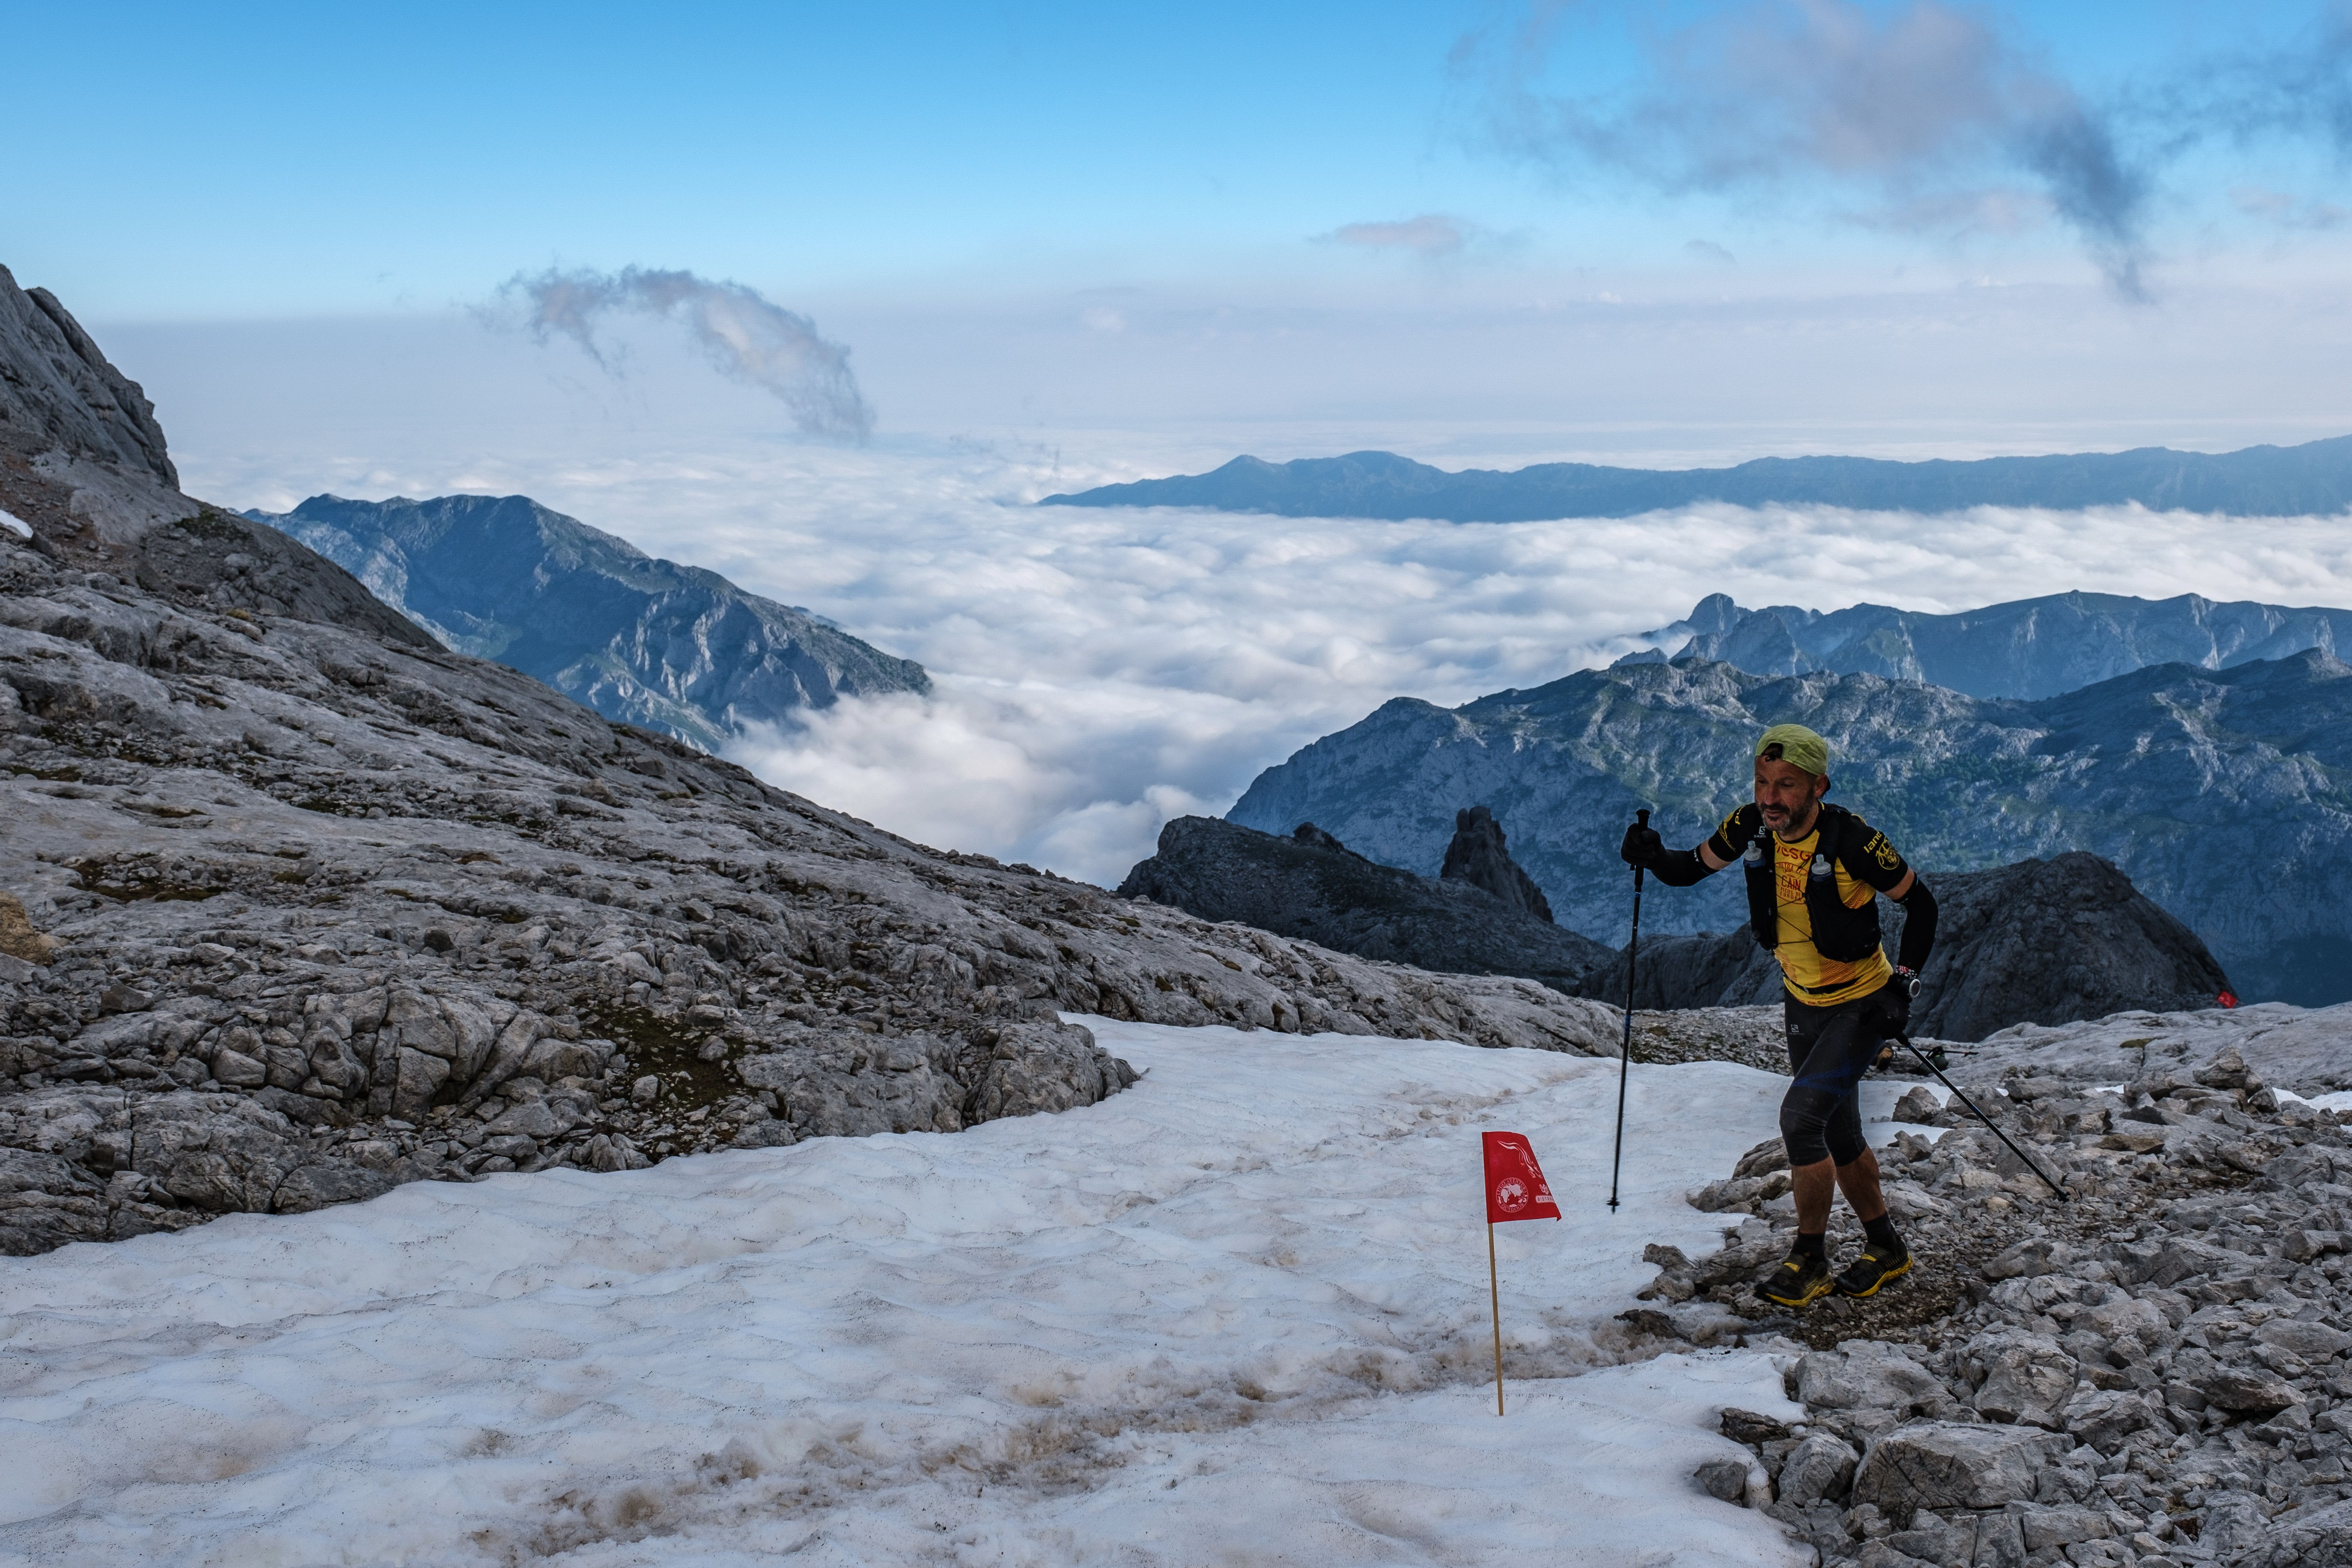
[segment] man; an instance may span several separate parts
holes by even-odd
[[[1753,803],[1738,808],[1696,850],[1667,851],[1657,831],[1639,825],[1628,830],[1621,854],[1670,886],[1690,886],[1738,859],[1744,864],[1752,930],[1780,963],[1792,1082],[1780,1107],[1780,1126],[1791,1169],[1799,1231],[1792,1254],[1757,1284],[1759,1295],[1777,1304],[1800,1308],[1832,1290],[1865,1298],[1909,1269],[1912,1258],[1888,1216],[1876,1162],[1862,1133],[1856,1090],[1886,1040],[1907,1032],[1908,1012],[1935,934],[1937,909],[1929,891],[1886,839],[1855,815],[1823,800],[1831,785],[1827,742],[1802,725],[1782,724],[1768,728],[1754,748]],[[1867,1236],[1861,1257],[1832,1279],[1824,1237],[1835,1192],[1842,1190]],[[1876,898],[1880,892],[1906,906],[1906,919],[1896,963],[1890,965],[1882,948]]]

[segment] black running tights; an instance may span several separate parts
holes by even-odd
[[[1868,1151],[1858,1110],[1858,1084],[1873,1064],[1885,1038],[1883,1014],[1874,994],[1833,1006],[1820,1007],[1785,997],[1784,1009],[1792,1079],[1780,1112],[1782,1136],[1792,1168],[1828,1159],[1843,1168]]]

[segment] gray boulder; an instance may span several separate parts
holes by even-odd
[[[1889,1410],[1906,1414],[1933,1412],[1948,1406],[1952,1398],[1941,1381],[1900,1346],[1857,1339],[1831,1351],[1811,1352],[1799,1359],[1796,1374],[1799,1400],[1811,1407],[1838,1410]]]
[[[1803,1439],[1785,1457],[1778,1483],[1780,1500],[1801,1508],[1821,1501],[1840,1502],[1847,1495],[1859,1464],[1859,1456],[1850,1444],[1830,1433],[1813,1433]]]
[[[1890,1512],[1913,1509],[1993,1509],[2034,1498],[2038,1472],[2073,1447],[2065,1436],[2026,1427],[1931,1422],[1902,1426],[1878,1439],[1863,1463],[1854,1482],[1853,1499]]]

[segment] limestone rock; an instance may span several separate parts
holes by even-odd
[[[1810,1406],[1843,1410],[1890,1410],[1906,1414],[1928,1412],[1948,1406],[1952,1398],[1941,1380],[1916,1362],[1902,1346],[1857,1339],[1831,1351],[1811,1352],[1800,1359],[1796,1371],[1797,1397]]]
[[[1780,1500],[1801,1508],[1821,1501],[1841,1502],[1848,1493],[1859,1463],[1859,1456],[1852,1446],[1831,1433],[1814,1433],[1802,1439],[1784,1460],[1778,1485]]]
[[[1885,1509],[1991,1509],[2033,1498],[2040,1468],[2070,1447],[2063,1436],[2027,1427],[1925,1423],[1897,1428],[1877,1441],[1861,1466],[1853,1489],[1854,1500]]]

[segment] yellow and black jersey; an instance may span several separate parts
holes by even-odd
[[[1759,807],[1746,804],[1728,816],[1706,846],[1718,861],[1741,861],[1747,876],[1752,927],[1759,942],[1773,950],[1790,994],[1813,1005],[1832,1005],[1868,994],[1885,985],[1893,970],[1881,947],[1875,897],[1898,886],[1911,868],[1885,836],[1845,809],[1823,802],[1811,832],[1801,840],[1788,842],[1764,826]]]

